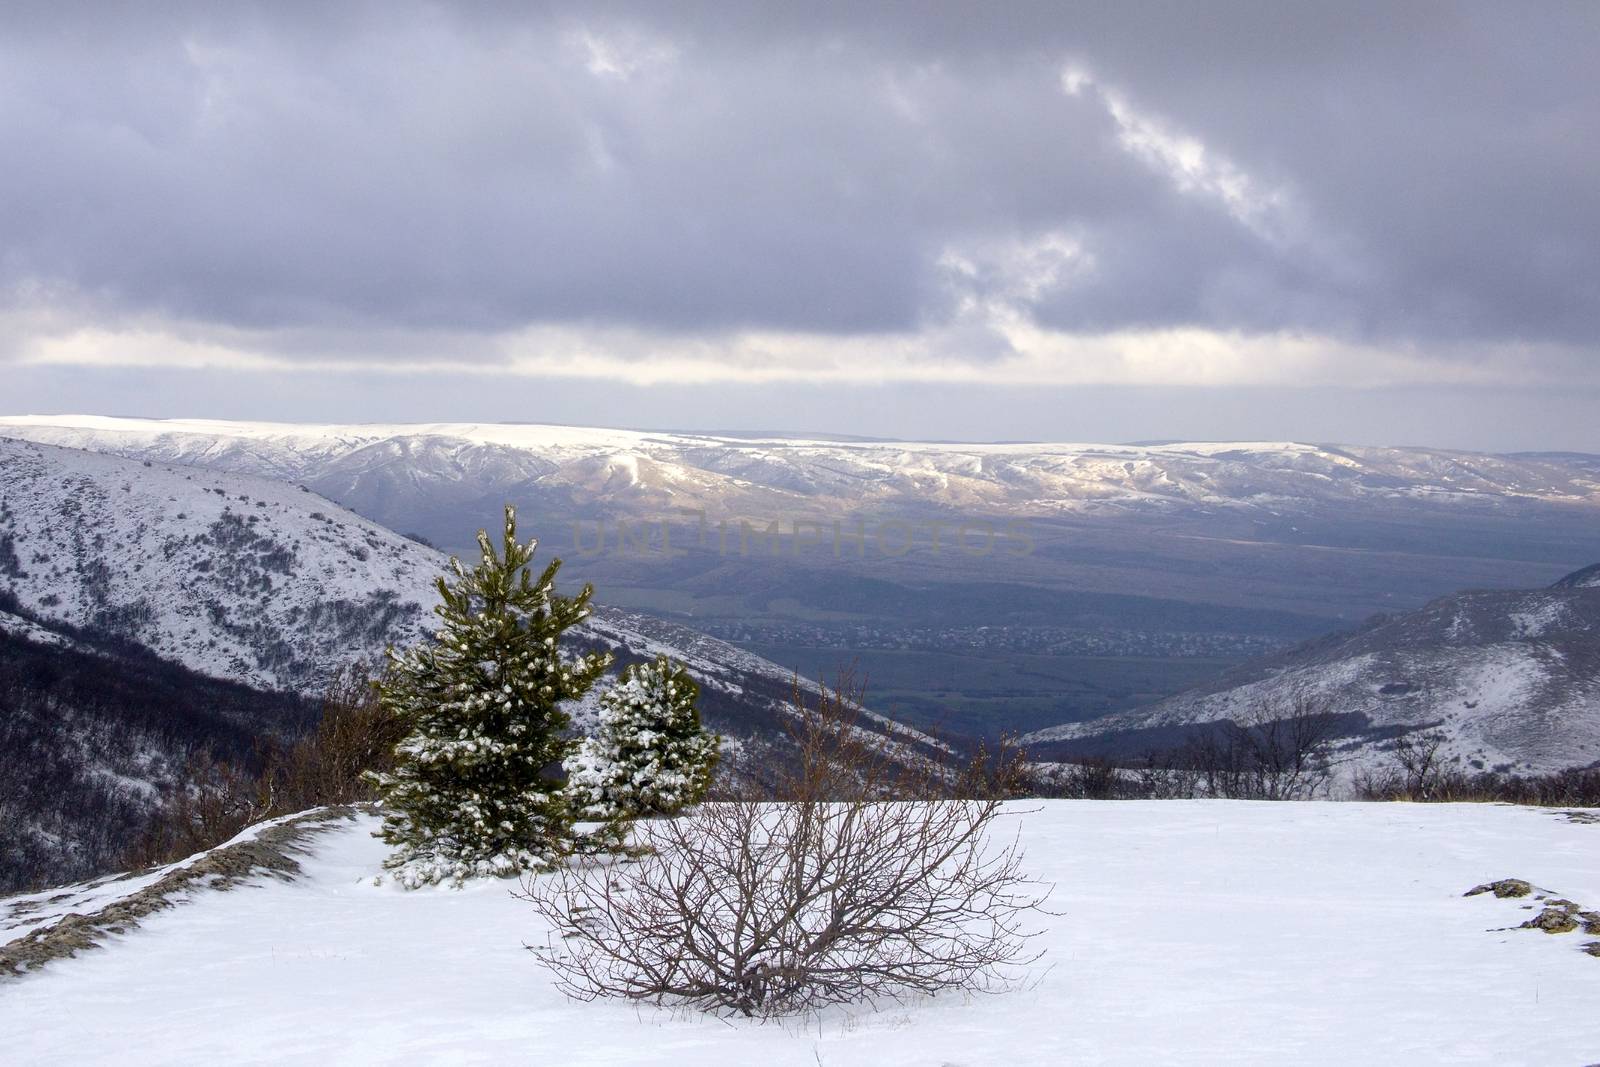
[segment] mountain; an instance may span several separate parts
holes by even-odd
[[[800,507],[897,505],[975,509],[1024,515],[1160,514],[1193,509],[1224,509],[1279,516],[1333,507],[1375,508],[1423,503],[1475,508],[1526,502],[1600,507],[1600,457],[1560,453],[1502,456],[1441,450],[1249,442],[1124,445],[1031,443],[971,444],[642,431],[518,424],[313,425],[71,416],[0,416],[4,433],[46,443],[301,481],[363,513],[395,521],[422,503],[435,509],[500,497],[514,487],[552,504],[579,502],[586,508],[711,508],[731,503]]]
[[[1023,739],[1039,752],[1138,751],[1196,724],[1239,718],[1258,708],[1287,708],[1302,696],[1347,720],[1342,753],[1357,765],[1382,759],[1381,742],[1402,730],[1433,728],[1446,735],[1445,757],[1476,769],[1547,772],[1600,762],[1600,565],[1583,568],[1543,589],[1471,591],[1441,598],[1416,611],[1375,618],[1353,631],[1332,635],[1244,665],[1216,680],[1143,708],[1034,732]]]
[[[1551,589],[1583,589],[1600,588],[1600,564],[1595,564],[1572,573],[1559,580],[1552,585]]]
[[[99,869],[133,836],[197,750],[248,763],[258,738],[293,736],[315,718],[315,700],[342,665],[377,661],[386,647],[413,644],[434,625],[435,582],[448,563],[442,552],[361,518],[305,489],[255,476],[120,457],[0,438],[0,812],[0,888],[26,880],[74,877]],[[701,709],[707,725],[724,735],[725,762],[736,778],[761,778],[764,760],[784,758],[794,674],[742,649],[669,622],[597,605],[575,637],[579,645],[613,651],[621,664],[663,653],[684,662],[702,688]],[[924,740],[873,716],[867,723],[915,743]],[[593,697],[572,710],[580,725],[594,709]]]
[[[0,582],[23,606],[46,618],[131,640],[201,673],[267,688],[314,690],[345,660],[374,658],[388,644],[416,641],[426,623],[430,583],[442,570],[440,554],[348,513],[311,493],[265,479],[178,467],[0,439],[0,538],[13,548],[0,556]]]
[[[638,572],[642,554],[659,570],[677,555],[709,552],[728,567],[781,555],[792,568],[871,570],[880,577],[980,576],[992,580],[1356,618],[1454,588],[1552,579],[1596,551],[1595,520],[1600,517],[1600,457],[1571,454],[1493,455],[1421,448],[1385,448],[1294,443],[970,444],[679,433],[513,424],[312,425],[71,416],[0,416],[0,433],[49,444],[256,475],[303,484],[370,519],[452,548],[468,548],[479,519],[510,498],[541,519],[577,567]],[[618,518],[655,535],[649,552],[619,551]],[[906,518],[946,521],[944,529],[892,525]],[[759,539],[776,521],[780,553]],[[659,552],[663,523],[675,551]]]
[[[854,660],[898,718],[978,734],[1034,729],[1148,704],[1213,678],[1238,663],[1382,613],[1410,610],[1458,588],[1524,588],[1545,584],[1600,555],[1600,457],[1565,454],[1499,456],[1421,448],[1382,448],[1295,443],[965,444],[484,424],[308,425],[63,416],[0,418],[0,434],[149,461],[262,476],[304,485],[373,521],[462,553],[505,501],[518,503],[526,526],[567,563],[563,576],[594,582],[609,604],[685,625],[808,676]]]
[[[308,490],[255,476],[121,457],[0,438],[0,588],[37,619],[63,623],[146,648],[193,671],[262,688],[318,694],[336,669],[353,661],[375,661],[386,646],[411,644],[434,624],[435,579],[445,572],[446,555],[344,510]],[[782,733],[783,707],[793,691],[793,673],[748,652],[674,623],[598,605],[578,636],[581,642],[615,651],[623,661],[665,653],[685,662],[702,687],[707,721],[733,741]]]

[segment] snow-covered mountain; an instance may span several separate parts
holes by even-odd
[[[1470,503],[1522,499],[1600,506],[1600,471],[1572,456],[1500,456],[1417,448],[1338,447],[1298,443],[968,444],[658,432],[516,424],[310,425],[73,416],[0,417],[0,432],[46,443],[258,474],[307,484],[367,515],[445,491],[503,494],[507,487],[536,487],[551,495],[580,494],[587,500],[680,507],[843,501],[853,506],[890,502],[1048,514],[1168,510],[1181,507],[1281,509],[1353,502],[1418,501]]]
[[[472,533],[506,501],[514,501],[576,573],[651,609],[722,613],[724,624],[759,614],[775,625],[788,618],[767,604],[789,602],[843,573],[919,588],[948,583],[951,603],[967,596],[973,583],[1149,597],[1171,602],[1322,618],[1343,626],[1376,612],[1415,607],[1449,590],[1540,585],[1600,555],[1600,457],[1564,454],[1498,456],[1421,448],[1382,448],[1295,443],[973,444],[636,431],[522,424],[311,425],[71,416],[0,416],[0,435],[172,464],[218,469],[302,484],[372,521],[458,551],[470,550]],[[797,535],[777,550],[745,549],[742,523],[759,533],[775,523],[781,538],[803,520],[830,531],[803,548]],[[672,526],[673,553],[629,552],[621,543],[623,522],[635,531]],[[1152,631],[1179,631],[1181,610],[1149,622]],[[863,529],[865,552],[835,539]],[[976,552],[954,542],[973,523]],[[812,620],[829,606],[807,602],[799,619]],[[929,625],[929,619],[895,618],[897,625]]]
[[[204,749],[228,758],[248,758],[257,738],[291,736],[306,727],[332,674],[348,663],[377,661],[386,646],[415,643],[435,622],[436,580],[445,571],[446,555],[359,517],[303,488],[259,477],[0,438],[0,888],[19,879],[79,876],[104,867],[145,823],[164,789],[178,781],[189,753]],[[767,771],[762,759],[783,759],[795,679],[789,671],[746,651],[671,623],[597,605],[577,640],[616,652],[620,663],[664,653],[684,663],[701,687],[704,721],[724,736],[727,763],[736,779],[759,781]],[[582,725],[599,690],[574,715]],[[907,732],[873,717],[874,728]]]
[[[0,589],[37,616],[126,638],[201,673],[267,688],[316,693],[341,664],[376,659],[387,645],[409,644],[434,623],[435,581],[447,564],[443,553],[350,513],[306,489],[261,477],[108,455],[0,438]],[[770,730],[773,712],[792,692],[792,673],[745,651],[668,622],[599,606],[584,628],[587,639],[635,658],[665,652],[685,662],[705,690],[705,709],[712,724],[735,738]]]
[[[1447,735],[1444,753],[1469,767],[1545,773],[1600,762],[1600,564],[1573,573],[1545,589],[1525,591],[1470,591],[1439,599],[1414,612],[1373,619],[1355,631],[1332,635],[1238,667],[1215,683],[1185,692],[1150,706],[1035,732],[1024,738],[1029,744],[1059,751],[1098,738],[1116,738],[1125,748],[1178,727],[1240,717],[1260,708],[1289,708],[1298,697],[1309,698],[1331,713],[1352,717],[1347,753],[1358,763],[1380,759],[1382,740],[1401,730],[1429,727]]]
[[[254,477],[136,462],[113,456],[0,440],[0,535],[13,543],[13,553],[0,579],[24,607],[49,618],[126,637],[196,670],[266,688],[314,688],[345,660],[370,658],[388,643],[410,643],[420,634],[430,604],[429,583],[441,572],[439,555],[293,486]]]

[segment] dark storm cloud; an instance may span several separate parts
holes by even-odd
[[[1043,325],[1068,332],[1176,327],[1308,333],[1471,356],[1474,343],[1592,344],[1600,326],[1599,6],[1341,5],[869,5],[853,4],[503,6],[179,6],[65,13],[41,6],[0,15],[0,282],[13,306],[64,293],[88,315],[146,313],[228,328],[500,331],[538,323],[586,323],[682,334],[746,327],[841,333],[913,330],[949,319],[962,298],[1018,302]],[[1114,115],[1113,102],[1224,170],[1186,179]],[[1015,250],[1043,237],[1071,245],[1077,257],[1043,282],[1016,278]],[[1061,89],[1068,67],[1090,79],[1076,96]],[[1237,203],[1218,192],[1217,175],[1244,183]]]

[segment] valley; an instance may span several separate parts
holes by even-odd
[[[472,533],[505,501],[517,503],[546,548],[565,559],[564,581],[595,583],[602,602],[710,633],[811,677],[856,662],[883,701],[911,720],[989,736],[1131,709],[1206,680],[1251,657],[1464,589],[1541,586],[1600,556],[1600,460],[1577,454],[1503,456],[1435,450],[1270,443],[1117,445],[940,443],[652,432],[509,424],[305,425],[54,416],[0,418],[0,434],[167,464],[194,465],[300,483],[371,520],[457,553],[470,549]],[[955,662],[971,665],[955,686],[939,681]]]
[[[1038,759],[1140,758],[1254,709],[1313,699],[1337,718],[1341,790],[1357,767],[1378,765],[1398,731],[1443,729],[1450,767],[1543,774],[1600,760],[1600,662],[1594,658],[1596,590],[1561,560],[1589,561],[1600,498],[1590,456],[1520,458],[1296,446],[1125,446],[1123,464],[1108,467],[1109,446],[971,446],[725,439],[550,427],[305,428],[58,418],[2,420],[0,562],[14,640],[53,642],[72,632],[141,649],[200,676],[315,699],[335,671],[415,642],[433,626],[434,582],[453,551],[493,512],[466,509],[502,496],[525,501],[569,592],[591,580],[601,591],[583,641],[631,660],[664,652],[687,663],[702,684],[704,711],[739,765],[781,758],[790,687],[853,671],[878,722],[965,741],[1022,735]],[[143,764],[96,754],[88,732],[79,764],[140,783],[148,798],[172,780],[187,748],[155,743]],[[682,490],[701,510],[676,526],[648,518]],[[396,529],[321,495],[335,489]],[[866,484],[849,521],[826,517]],[[758,524],[748,516],[781,502],[783,516]],[[987,551],[971,551],[973,530],[987,531]]]
[[[111,3],[0,3],[0,916],[0,1064],[908,1067],[1600,1065],[1600,3],[915,2]]]

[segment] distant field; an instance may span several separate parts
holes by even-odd
[[[1250,656],[1322,633],[1337,623],[1291,613],[1127,595],[1060,590],[998,582],[942,581],[920,584],[797,568],[718,567],[715,581],[694,581],[701,591],[620,582],[601,585],[597,598],[614,606],[660,615],[726,639],[809,678],[831,677],[852,661],[867,679],[871,707],[908,723],[973,736],[1019,733],[1147,704],[1211,679]],[[1172,638],[1195,634],[1191,647],[1179,647]],[[648,571],[627,576],[663,578]]]
[[[868,685],[868,701],[874,709],[916,726],[935,726],[968,736],[993,736],[1005,732],[1024,732],[1154,702],[1189,686],[1210,680],[1239,661],[1215,658],[1094,657],[904,650],[860,650],[828,647],[742,643],[747,649],[808,677],[833,677],[840,667],[853,662]]]

